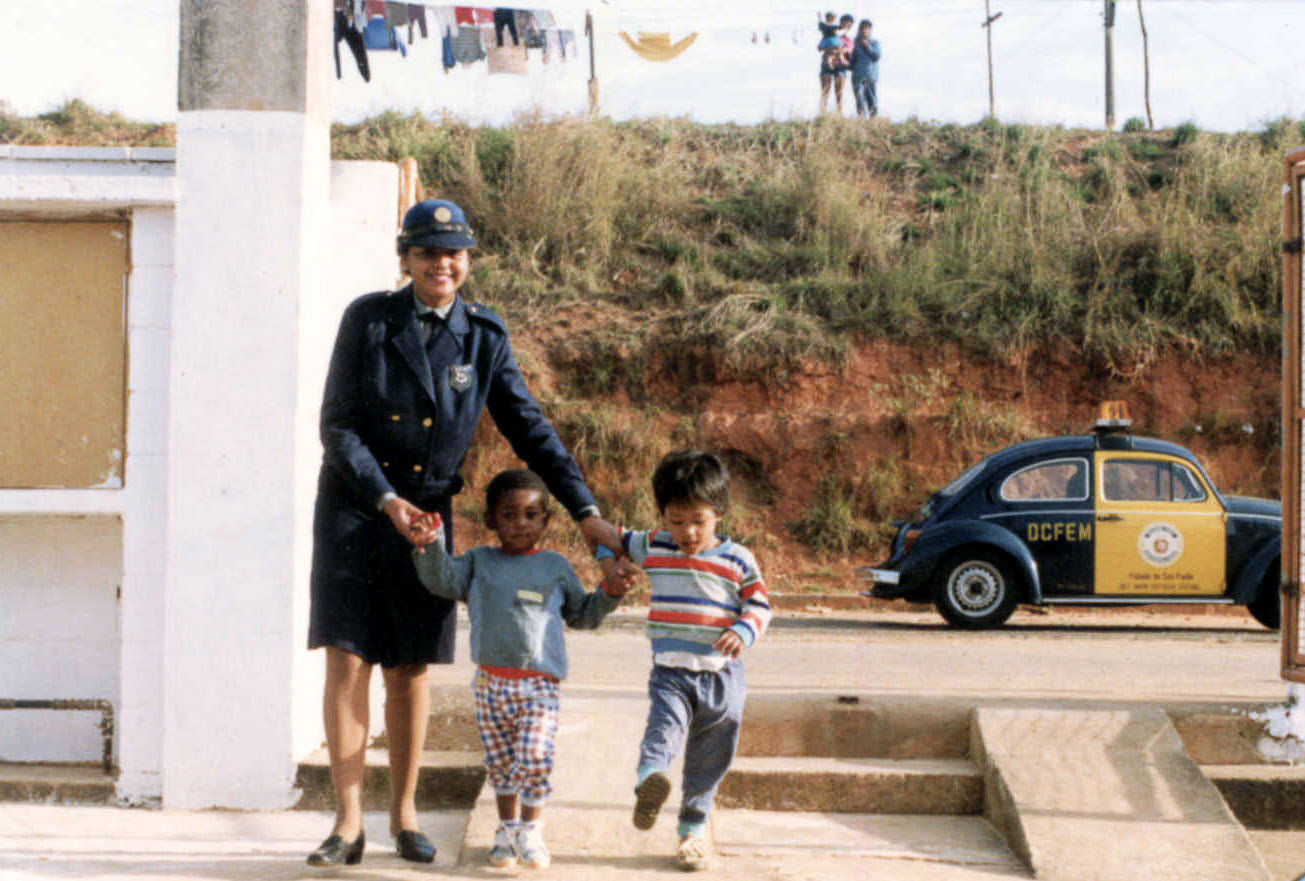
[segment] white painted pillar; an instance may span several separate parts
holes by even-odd
[[[306,582],[296,564],[296,450],[299,444],[300,302],[325,284],[329,242],[329,90],[331,6],[318,0],[182,0],[177,147],[176,272],[169,392],[169,476],[163,691],[163,804],[169,808],[281,808],[293,803],[295,670],[303,654],[301,613]]]

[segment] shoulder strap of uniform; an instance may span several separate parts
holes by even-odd
[[[466,311],[469,319],[475,321],[489,325],[503,332],[507,333],[507,328],[501,317],[491,309],[482,304],[468,301],[466,305]]]

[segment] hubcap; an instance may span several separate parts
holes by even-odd
[[[1004,582],[1000,571],[990,563],[983,561],[969,561],[954,569],[948,581],[948,593],[958,610],[970,615],[979,615],[989,612],[1000,603],[1004,592]]]

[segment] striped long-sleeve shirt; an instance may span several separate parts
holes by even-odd
[[[716,546],[692,556],[682,553],[666,529],[652,532],[626,531],[621,542],[634,563],[642,567],[650,581],[651,593],[647,630],[657,664],[700,669],[720,669],[727,660],[712,648],[724,629],[735,631],[746,646],[751,646],[765,631],[772,616],[767,592],[755,558],[747,548],[725,537]]]

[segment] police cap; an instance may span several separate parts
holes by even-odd
[[[397,248],[400,253],[410,246],[426,246],[454,250],[470,249],[476,246],[473,232],[462,209],[454,202],[443,200],[424,200],[413,205],[405,214],[401,231],[397,239]]]

